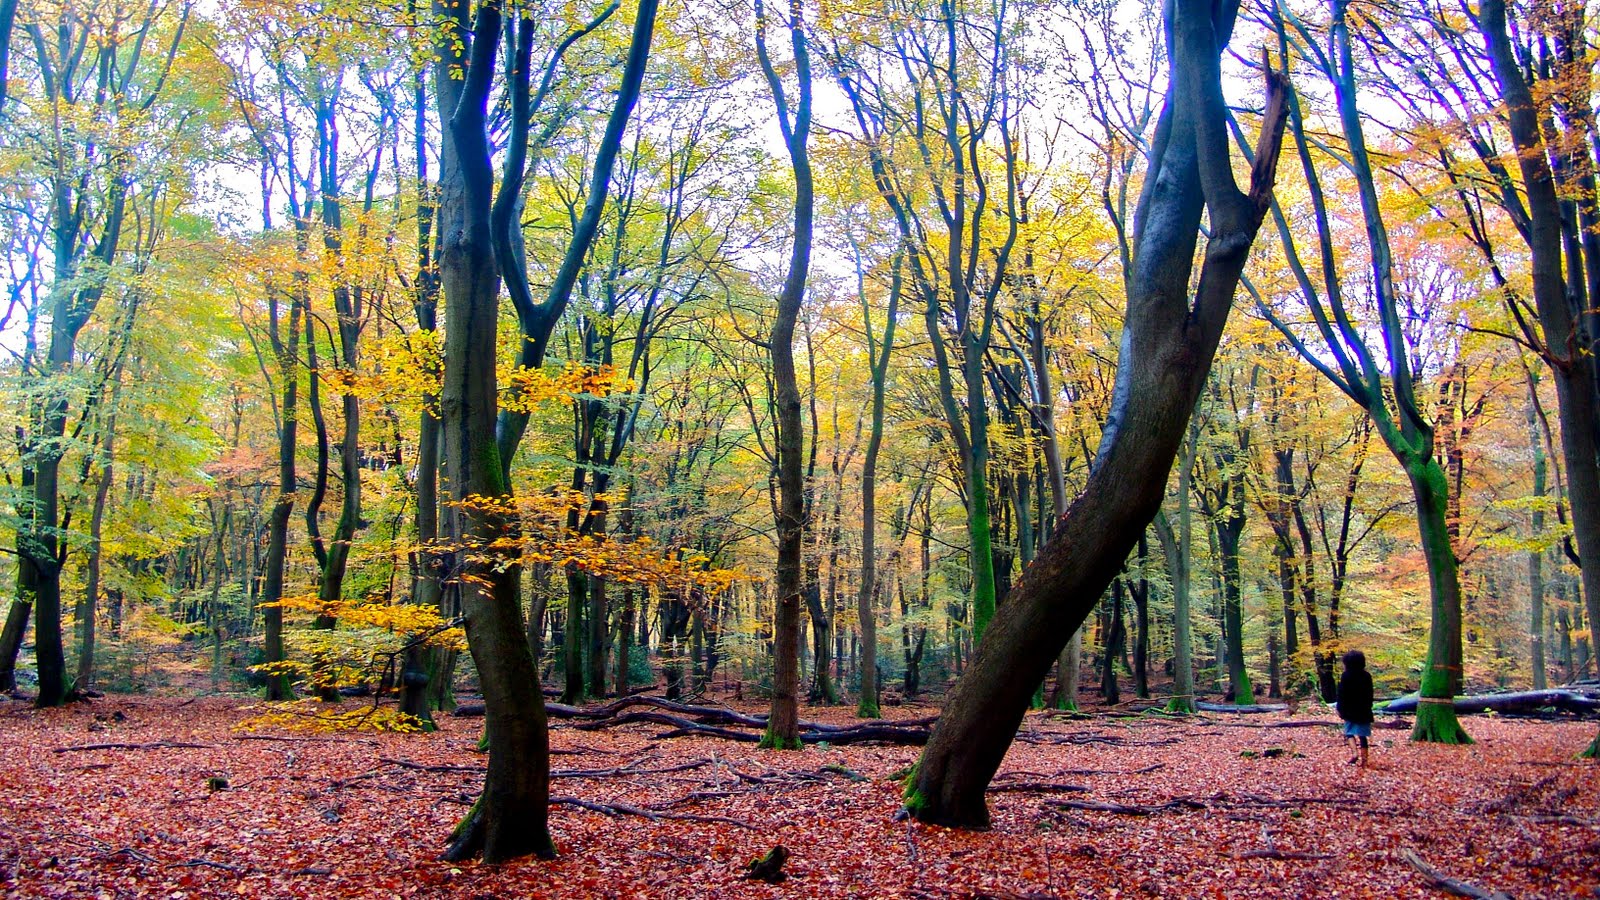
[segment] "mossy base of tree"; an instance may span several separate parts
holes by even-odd
[[[1474,743],[1473,739],[1466,733],[1460,724],[1452,702],[1426,702],[1434,698],[1422,698],[1423,702],[1419,703],[1416,718],[1411,736],[1411,741],[1457,745],[1469,745]]]
[[[1058,693],[1051,708],[1058,711],[1071,712],[1075,713],[1080,711],[1078,706],[1074,698],[1067,696],[1065,692],[1058,692]]]
[[[881,713],[880,708],[876,700],[870,700],[864,697],[860,701],[856,713],[857,718],[870,719],[876,719],[881,718]]]
[[[1239,688],[1235,693],[1233,703],[1237,706],[1250,706],[1255,705],[1253,686],[1248,673],[1240,675]]]
[[[480,795],[473,805],[452,831],[448,841],[449,845],[441,857],[444,861],[463,862],[482,855],[485,863],[493,864],[529,855],[548,860],[557,857],[556,849],[548,833],[518,836],[524,842],[508,849],[502,848],[501,853],[492,858],[485,852],[487,831],[481,811],[484,796]]]
[[[802,750],[802,743],[798,736],[786,739],[779,735],[769,725],[758,745],[758,749],[793,750]]]
[[[1164,712],[1171,714],[1194,715],[1197,711],[1192,697],[1172,697],[1168,702],[1164,708]]]
[[[1580,755],[1581,758],[1596,759],[1600,759],[1600,734],[1598,734],[1594,740]]]

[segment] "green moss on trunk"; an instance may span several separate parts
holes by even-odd
[[[773,727],[769,725],[758,745],[759,749],[795,750],[799,750],[803,747],[801,740],[797,737],[787,740],[781,735],[777,733]]]
[[[1421,698],[1424,702],[1419,703],[1416,719],[1411,737],[1412,741],[1459,745],[1473,744],[1473,740],[1462,728],[1456,715],[1452,703],[1431,703],[1425,702],[1428,698]]]

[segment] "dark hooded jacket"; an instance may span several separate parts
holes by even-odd
[[[1346,669],[1339,681],[1337,707],[1341,719],[1354,724],[1371,724],[1374,719],[1373,712],[1374,690],[1373,683],[1370,673],[1363,669]]]

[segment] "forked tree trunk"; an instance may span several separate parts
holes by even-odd
[[[989,822],[984,793],[1013,739],[1037,684],[1113,578],[1162,502],[1167,478],[1229,313],[1233,295],[1267,204],[1282,134],[1283,95],[1273,75],[1249,197],[1235,187],[1226,143],[1219,57],[1233,26],[1234,8],[1196,0],[1177,0],[1167,5],[1173,18],[1173,74],[1157,133],[1136,230],[1134,263],[1113,399],[1097,458],[1084,488],[991,623],[966,673],[952,692],[908,784],[905,806],[919,821],[976,828]],[[1210,207],[1211,221],[1204,262],[1191,305],[1190,282],[1203,209]]]
[[[462,548],[456,551],[462,576],[457,582],[468,645],[479,672],[484,697],[488,763],[482,794],[455,830],[446,857],[457,861],[481,854],[485,862],[498,862],[529,854],[551,857],[555,851],[548,829],[549,754],[544,702],[524,629],[515,564],[496,559],[488,545],[515,527],[502,513],[482,503],[460,503],[474,496],[504,501],[510,494],[494,438],[497,405],[496,344],[500,283],[492,249],[489,210],[493,180],[485,119],[500,39],[501,9],[493,0],[479,4],[469,35],[466,5],[434,9],[446,24],[439,41],[435,80],[440,119],[446,124],[442,146],[439,214],[441,221],[440,272],[446,308],[445,374],[441,394],[442,429],[450,495],[459,504],[450,510],[446,534]]]

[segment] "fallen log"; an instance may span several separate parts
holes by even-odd
[[[1541,691],[1530,691],[1457,697],[1454,701],[1455,711],[1459,714],[1492,712],[1501,713],[1534,713],[1547,708],[1575,714],[1600,714],[1600,699],[1595,699],[1575,691],[1550,689]],[[1392,700],[1380,708],[1381,712],[1398,713],[1416,712],[1419,700],[1415,693]]]
[[[680,813],[642,808],[622,803],[603,803],[565,796],[556,796],[548,798],[551,805],[568,805],[610,816],[630,815],[644,818],[656,822],[667,820],[687,821],[729,825],[749,830],[760,830],[755,825],[726,816]]]
[[[59,754],[70,752],[108,750],[143,750],[166,749],[196,749],[211,748],[216,745],[188,742],[162,741],[147,743],[102,743],[85,745],[67,746],[53,748],[52,752]]]
[[[1475,900],[1511,900],[1510,896],[1502,892],[1485,890],[1469,883],[1447,876],[1427,863],[1413,850],[1407,848],[1401,850],[1401,856],[1410,866],[1422,875],[1429,885],[1456,896],[1471,898]]]
[[[1250,704],[1246,705],[1220,704],[1205,702],[1195,702],[1196,711],[1215,713],[1261,714],[1288,711],[1287,705],[1279,704]]]
[[[656,697],[633,695],[595,706],[581,707],[551,702],[546,703],[547,716],[557,719],[579,720],[575,727],[581,730],[596,730],[633,723],[648,723],[668,726],[672,729],[656,736],[662,738],[701,736],[748,742],[758,742],[761,735],[735,729],[742,728],[765,730],[767,716],[742,713],[725,707],[687,704]],[[919,746],[926,743],[934,717],[907,720],[872,720],[849,725],[837,725],[808,721],[800,721],[801,742],[839,744],[876,742]],[[459,717],[483,716],[482,704],[463,704],[452,714]]]

